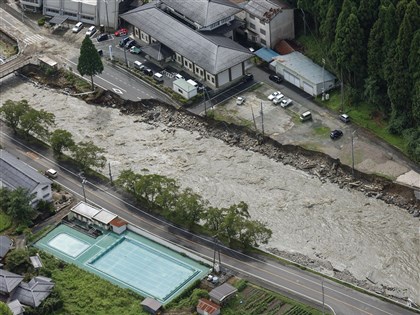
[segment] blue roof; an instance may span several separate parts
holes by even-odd
[[[267,62],[269,62],[273,61],[273,57],[274,58],[280,55],[279,54],[271,49],[267,48],[264,47],[256,51],[255,54],[262,59]]]

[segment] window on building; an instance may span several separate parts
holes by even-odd
[[[214,85],[215,81],[215,78],[213,77],[212,76],[211,81]]]
[[[51,9],[49,9],[48,7],[47,12],[55,13],[59,13],[59,10]]]
[[[47,186],[49,185],[45,186],[41,189],[44,190],[48,189],[49,186]]]
[[[63,12],[63,16],[64,15],[70,16],[77,17],[77,14],[76,13],[68,12],[64,11],[66,12]]]
[[[46,193],[43,197],[43,199],[45,199],[49,197],[50,196],[49,192],[47,195]]]
[[[255,30],[256,28],[255,24],[251,23],[249,25],[250,28]]]
[[[204,74],[203,70],[201,68],[200,70],[200,76],[203,76]]]
[[[90,16],[82,15],[81,18],[85,20],[89,20],[93,21],[94,19],[94,17]]]
[[[260,28],[260,33],[264,35],[266,35],[266,31],[264,29]]]
[[[266,45],[266,40],[262,39],[261,38],[261,43],[262,45]]]
[[[251,13],[249,16],[250,19],[254,20],[255,19],[255,15],[254,17]]]
[[[182,95],[183,94],[183,90],[182,90],[178,88],[178,93],[179,91]]]

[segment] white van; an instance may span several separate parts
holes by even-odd
[[[157,73],[154,74],[153,77],[154,80],[160,83],[164,81],[163,79],[163,75],[162,74],[157,72]]]
[[[139,61],[134,61],[134,67],[139,70],[143,70],[145,66]]]
[[[93,36],[96,32],[97,31],[95,26],[91,26],[91,28],[90,26],[87,32],[86,30],[86,36],[90,36],[89,37]]]
[[[186,82],[193,86],[193,87],[198,88],[198,83],[190,79],[189,78]]]
[[[303,123],[303,121],[311,120],[312,118],[312,116],[310,111],[307,111],[305,112],[300,115],[300,119]]]
[[[58,174],[56,170],[52,169],[49,169],[45,171],[45,175],[50,178],[57,178],[57,176]]]

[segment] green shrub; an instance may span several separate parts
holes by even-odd
[[[235,285],[235,287],[239,290],[237,291],[241,292],[247,287],[248,283],[248,281],[244,279],[242,279],[238,281]]]
[[[46,21],[46,19],[47,18],[43,17],[39,19],[38,20],[37,22],[39,26],[44,26]]]

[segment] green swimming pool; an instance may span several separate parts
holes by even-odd
[[[133,290],[144,296],[148,296],[156,299],[163,303],[167,303],[180,293],[193,282],[206,276],[209,272],[209,268],[189,258],[183,256],[159,244],[130,231],[127,231],[120,235],[109,232],[95,239],[65,225],[60,225],[35,244],[35,246],[48,252],[65,261],[73,263],[116,284]]]

